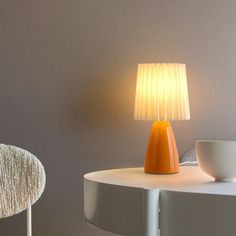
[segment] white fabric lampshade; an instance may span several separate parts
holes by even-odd
[[[137,120],[150,120],[165,121],[182,120],[186,120],[190,119],[190,115],[187,84],[186,68],[185,64],[171,63],[162,63],[160,64],[139,64],[138,68],[136,90],[135,105],[134,118]]]

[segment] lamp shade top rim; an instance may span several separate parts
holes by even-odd
[[[168,63],[164,62],[160,63],[148,62],[144,62],[142,63],[138,63],[138,65],[187,65],[185,63],[177,62],[172,62],[174,63],[170,62]]]

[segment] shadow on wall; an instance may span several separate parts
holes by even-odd
[[[85,129],[88,130],[96,130],[113,128],[118,129],[123,123],[128,122],[133,115],[133,108],[135,85],[135,80],[125,79],[121,77],[116,76],[112,75],[113,76],[103,78],[99,77],[89,78],[91,79],[85,80],[86,84],[78,88],[71,96],[69,100],[70,104],[67,106],[70,123],[75,128],[81,131]]]

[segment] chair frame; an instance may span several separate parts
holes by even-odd
[[[27,236],[32,236],[32,210],[31,205],[27,210]]]

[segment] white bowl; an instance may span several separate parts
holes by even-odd
[[[197,160],[201,169],[207,174],[215,178],[215,181],[224,182],[228,181],[232,181],[236,176],[236,141],[228,141],[208,140],[201,140],[196,142],[196,154]]]

